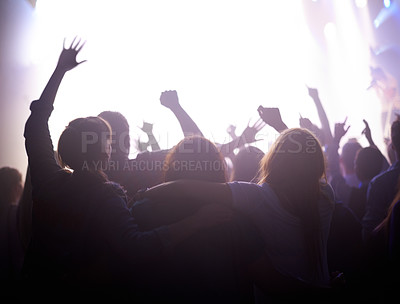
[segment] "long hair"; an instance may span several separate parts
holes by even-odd
[[[71,169],[75,172],[83,172],[85,171],[98,173],[103,176],[102,170],[109,157],[109,151],[107,151],[111,135],[111,127],[105,120],[99,117],[89,117],[85,118],[79,118],[70,122],[61,135],[58,142],[57,155],[60,165],[64,168]]]
[[[214,143],[203,137],[199,136],[190,136],[192,137],[187,137],[180,141],[166,156],[163,168],[164,174],[164,180],[165,182],[181,179],[189,179],[223,183],[227,181],[226,165],[222,155]]]
[[[278,137],[270,151],[265,155],[261,161],[260,168],[260,184],[267,182],[277,195],[282,206],[290,213],[299,218],[304,229],[304,236],[311,269],[317,274],[318,269],[316,267],[322,259],[320,251],[321,227],[319,209],[318,203],[321,197],[321,183],[326,182],[325,160],[321,145],[316,137],[308,129],[294,128],[285,131]]]

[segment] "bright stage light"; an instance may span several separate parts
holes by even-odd
[[[358,8],[365,8],[367,6],[368,2],[368,0],[355,0],[355,3]]]
[[[383,2],[385,7],[388,8],[389,8],[391,4],[391,0],[384,0]]]
[[[335,24],[331,22],[329,22],[325,25],[324,30],[324,34],[327,40],[331,40],[336,38],[337,31],[336,28]]]
[[[235,124],[240,134],[250,119],[256,119],[258,106],[279,107],[283,118],[290,127],[298,126],[300,113],[318,125],[319,117],[305,85],[318,88],[332,125],[348,113],[354,113],[360,104],[348,105],[349,109],[333,106],[336,101],[330,94],[344,90],[328,77],[332,72],[337,78],[348,72],[338,70],[342,65],[335,60],[336,68],[333,72],[326,60],[324,50],[311,35],[304,19],[302,1],[285,2],[257,0],[246,1],[220,0],[206,0],[199,2],[177,0],[143,1],[116,0],[112,2],[99,0],[94,2],[78,0],[42,0],[37,3],[36,17],[37,21],[36,31],[30,56],[40,72],[38,76],[42,85],[38,90],[38,95],[45,84],[57,59],[64,36],[70,40],[77,35],[88,41],[79,57],[88,61],[68,74],[60,88],[50,126],[52,135],[55,141],[69,121],[80,116],[96,115],[105,110],[121,111],[130,121],[133,138],[146,136],[138,127],[142,125],[143,120],[155,124],[153,130],[162,148],[170,148],[182,138],[180,126],[171,112],[160,105],[159,96],[163,90],[177,90],[181,104],[193,118],[208,139],[218,142],[227,142],[230,138],[225,130],[231,124]],[[324,31],[326,39],[337,45],[342,33],[335,21],[326,25]],[[254,144],[265,151],[277,134],[266,126],[259,134],[261,141]],[[332,45],[333,58],[341,58]],[[369,62],[363,64],[368,67]]]

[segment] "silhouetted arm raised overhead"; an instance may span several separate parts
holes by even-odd
[[[161,104],[167,108],[171,110],[178,120],[180,124],[185,137],[193,135],[204,136],[196,124],[193,120],[187,113],[180,104],[176,90],[168,90],[170,91],[165,91],[161,93],[160,100]]]
[[[345,204],[348,205],[348,204],[352,189],[352,187],[347,184],[346,181],[342,175],[340,168],[340,162],[339,157],[338,150],[340,146],[340,142],[344,135],[346,134],[350,127],[345,128],[347,119],[342,123],[336,123],[335,126],[333,139],[327,146],[327,150],[326,154],[327,158],[330,183],[335,192],[335,198],[341,201]]]
[[[333,140],[332,132],[331,131],[328,118],[324,109],[322,105],[321,101],[319,97],[318,90],[314,88],[311,88],[307,87],[308,89],[308,93],[309,95],[313,100],[317,109],[317,110],[321,124],[321,129],[324,135],[325,143],[328,144]]]
[[[69,48],[65,48],[65,39],[63,49],[60,55],[57,65],[44,90],[41,95],[39,100],[33,101],[30,107],[31,114],[26,123],[24,133],[25,139],[25,143],[31,175],[31,180],[33,189],[49,178],[60,169],[54,157],[54,150],[48,126],[48,120],[53,110],[53,104],[59,87],[66,72],[76,67],[84,61],[78,62],[75,60],[77,55],[84,45],[74,39]]]

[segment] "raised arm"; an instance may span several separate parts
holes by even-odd
[[[363,121],[365,125],[365,127],[363,131],[362,132],[363,136],[364,134],[366,138],[367,139],[370,146],[376,148],[378,148],[377,147],[374,142],[372,138],[371,130],[370,129],[368,122],[364,119]]]
[[[305,128],[309,130],[315,134],[321,143],[322,146],[325,146],[325,140],[324,136],[325,136],[324,132],[320,129],[307,118],[303,118],[300,114],[299,123],[299,124],[301,128]]]
[[[330,127],[328,118],[324,109],[322,105],[321,101],[319,97],[318,90],[314,88],[311,88],[307,87],[309,96],[312,98],[315,104],[319,117],[321,124],[321,128],[323,132],[325,141],[327,144],[331,142],[333,138]]]
[[[196,124],[193,120],[182,107],[179,102],[178,96],[176,90],[168,90],[170,91],[165,91],[161,93],[160,100],[161,104],[167,108],[171,110],[176,117],[180,124],[185,137],[192,135],[204,136]]]
[[[364,119],[363,121],[365,125],[365,129],[362,132],[363,136],[364,134],[366,138],[367,139],[370,146],[371,147],[376,148],[382,155],[383,160],[384,162],[382,166],[384,167],[382,168],[387,168],[390,166],[389,163],[386,158],[375,144],[372,138],[372,136],[370,128],[368,122]]]
[[[327,153],[326,153],[328,165],[328,170],[329,180],[332,187],[334,189],[336,198],[342,202],[347,205],[349,201],[350,195],[353,188],[347,185],[346,181],[342,175],[340,168],[340,163],[338,150],[340,146],[340,142],[342,138],[347,132],[350,127],[349,125],[346,129],[345,125],[348,118],[342,123],[336,123],[335,128],[333,140],[327,145]]]
[[[65,42],[56,67],[45,88],[39,99],[31,103],[31,114],[26,123],[24,134],[26,140],[25,143],[31,175],[32,188],[34,189],[60,169],[54,157],[54,151],[48,125],[48,121],[53,109],[53,105],[57,92],[65,73],[82,63],[76,61],[76,57],[83,46],[79,41],[75,43],[76,39],[74,39],[69,48],[65,48]]]
[[[86,60],[78,62],[76,61],[76,57],[84,45],[86,43],[81,43],[81,39],[76,42],[76,36],[68,49],[65,46],[65,38],[64,41],[63,49],[61,53],[56,67],[44,90],[41,95],[40,100],[45,103],[53,105],[58,89],[64,76],[66,72],[74,68],[82,63],[86,61]]]
[[[218,183],[193,180],[177,180],[160,184],[142,192],[138,192],[135,197],[136,200],[147,198],[155,200],[176,200],[185,198],[201,200],[210,203],[223,203],[230,206],[232,203],[233,198],[228,184],[224,183]]]

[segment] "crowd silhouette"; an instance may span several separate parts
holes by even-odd
[[[71,121],[62,133],[54,150],[48,124],[59,87],[66,73],[85,62],[75,59],[85,44],[76,38],[68,47],[64,45],[55,69],[38,100],[32,102],[24,133],[28,164],[25,180],[17,169],[6,167],[0,168],[0,239],[1,245],[0,274],[5,295],[24,300],[86,299],[91,300],[126,300],[150,303],[173,302],[196,303],[290,303],[294,301],[317,303],[361,302],[386,303],[395,292],[398,283],[400,244],[400,121],[397,115],[391,122],[390,138],[384,139],[388,150],[381,152],[373,140],[368,122],[364,120],[365,130],[360,130],[370,145],[364,148],[355,138],[340,144],[350,127],[344,122],[335,123],[332,129],[316,88],[308,88],[308,94],[315,104],[321,127],[301,115],[298,126],[290,128],[283,122],[279,108],[257,107],[259,119],[236,136],[234,123],[226,130],[233,140],[223,144],[209,141],[180,103],[176,90],[161,91],[160,104],[174,113],[182,129],[183,137],[172,149],[161,150],[152,132],[152,125],[145,122],[142,129],[150,138],[136,158],[130,158],[131,138],[129,123],[123,113],[105,110],[96,116],[78,118]],[[255,146],[256,136],[263,127],[275,129],[279,134],[270,150],[264,152]]]

